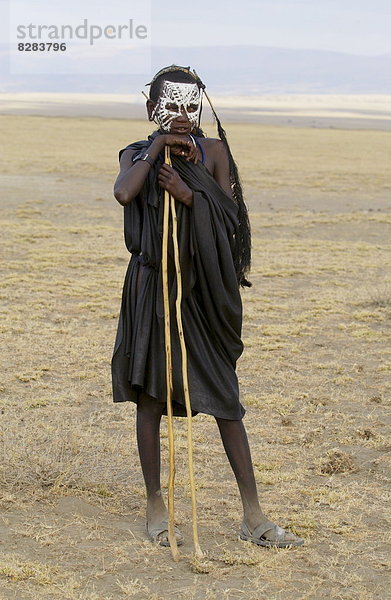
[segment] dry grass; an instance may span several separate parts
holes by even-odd
[[[122,282],[128,258],[122,242],[121,211],[110,195],[117,168],[117,149],[146,134],[148,124],[112,120],[14,117],[1,120],[8,150],[2,177],[5,199],[2,205],[2,271],[0,279],[2,355],[1,411],[3,456],[0,474],[1,530],[0,599],[105,600],[132,598],[200,600],[324,599],[361,600],[387,598],[386,506],[389,499],[389,449],[387,411],[390,401],[390,309],[389,230],[391,201],[387,187],[389,136],[383,133],[293,129],[231,125],[230,132],[250,198],[254,239],[253,288],[243,291],[245,351],[238,368],[258,484],[264,508],[271,517],[306,538],[306,546],[292,551],[266,551],[237,540],[240,509],[238,494],[212,418],[200,414],[194,422],[201,542],[208,557],[200,563],[192,555],[184,422],[176,419],[178,456],[177,519],[187,538],[181,562],[173,564],[169,551],[149,544],[144,533],[144,491],[134,439],[134,405],[114,406],[111,401],[109,363],[114,340]],[[163,457],[167,456],[167,435],[163,427]]]

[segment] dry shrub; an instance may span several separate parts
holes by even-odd
[[[208,574],[215,569],[215,565],[211,561],[206,558],[200,559],[193,555],[190,559],[189,563],[190,569],[193,573],[200,574]]]
[[[54,576],[59,570],[48,565],[34,561],[26,560],[15,554],[4,554],[0,560],[0,576],[14,582],[29,580],[40,585],[52,584]]]
[[[369,440],[375,438],[376,438],[376,433],[374,433],[371,429],[367,428],[361,428],[363,429],[358,429],[357,432],[358,436],[364,439]]]
[[[367,302],[367,306],[377,308],[391,308],[391,285],[385,284],[380,286],[379,285],[370,290],[369,294],[370,298],[370,302]]]
[[[327,452],[326,456],[321,461],[320,472],[324,474],[333,474],[350,472],[354,472],[358,470],[353,458],[350,454],[342,451],[338,449],[332,449]]]

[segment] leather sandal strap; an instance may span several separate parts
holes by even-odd
[[[255,528],[251,534],[251,537],[258,539],[262,538],[262,537],[267,531],[271,530],[275,530],[278,526],[273,523],[270,521],[266,521],[265,523],[261,524]]]
[[[148,533],[152,538],[156,539],[161,535],[167,532],[167,540],[168,538],[168,520],[163,520],[158,527],[152,528],[147,527]],[[181,538],[182,536],[180,531],[178,527],[176,525],[174,529],[176,535]]]

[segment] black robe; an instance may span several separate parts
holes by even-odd
[[[241,340],[242,308],[240,293],[233,260],[233,248],[238,225],[236,205],[215,180],[203,164],[188,162],[180,157],[172,156],[172,166],[193,191],[193,204],[190,208],[176,201],[180,260],[183,283],[182,318],[188,357],[188,372],[190,399],[193,414],[200,412],[226,419],[237,420],[242,418],[245,411],[239,400],[238,380],[236,374],[236,362],[244,348]],[[162,162],[161,157],[150,170],[140,194],[129,204],[124,207],[124,229],[126,247],[132,255],[125,278],[119,322],[112,363],[113,402],[138,401],[138,392],[143,391],[160,402],[166,402],[164,323],[161,259],[163,210],[163,191],[158,184],[157,175]],[[182,416],[186,414],[181,374],[181,355],[175,315],[176,285],[172,241],[169,245],[169,277],[173,376],[173,415]],[[141,150],[149,145],[157,134],[153,134],[149,139],[131,144],[125,149]],[[149,268],[141,269],[138,294],[136,286],[140,264]]]

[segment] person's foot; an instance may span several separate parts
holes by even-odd
[[[146,518],[147,522],[151,528],[157,528],[162,521],[167,521],[168,517],[167,509],[162,499],[161,501],[147,502]]]
[[[150,539],[150,540],[163,546],[169,546],[168,533],[168,515],[167,510],[161,497],[158,500],[147,503],[146,526],[147,533]],[[179,529],[175,526],[175,532],[177,540],[177,544],[179,545],[183,544],[183,537]]]
[[[163,546],[170,546],[168,535],[168,520],[162,520],[158,525],[153,527],[147,521],[146,526],[146,530],[149,537],[152,542],[159,544]],[[183,545],[183,537],[178,527],[175,527],[175,534],[178,546]]]
[[[293,533],[282,528],[270,521],[266,520],[255,527],[249,527],[245,521],[242,522],[240,530],[240,538],[244,540],[249,541],[257,545],[267,547],[274,547],[283,548],[293,546],[299,546],[303,544],[304,540]]]

